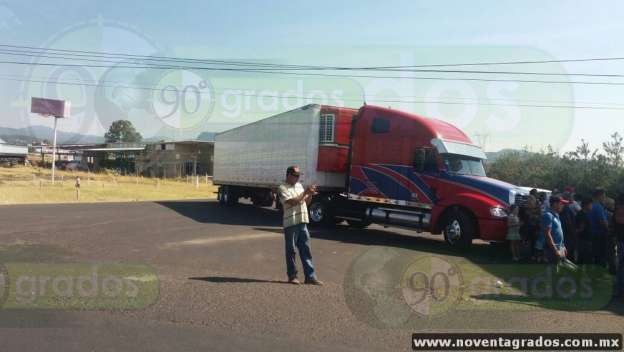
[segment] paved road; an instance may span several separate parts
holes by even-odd
[[[540,307],[530,311],[448,311],[442,315],[416,314],[394,301],[402,299],[390,293],[381,297],[375,287],[376,271],[392,272],[397,263],[434,255],[441,258],[459,258],[436,236],[414,236],[406,231],[375,227],[365,230],[350,229],[341,225],[334,229],[312,230],[313,253],[319,276],[327,284],[322,287],[287,285],[284,281],[283,242],[277,214],[274,210],[243,205],[232,208],[221,207],[213,201],[166,202],[0,206],[0,262],[82,263],[93,262],[146,263],[156,270],[160,284],[158,301],[145,309],[120,311],[0,310],[0,340],[4,350],[112,351],[117,350],[214,350],[271,351],[314,350],[349,351],[410,350],[410,334],[417,331],[482,331],[622,332],[624,328],[624,308],[617,302],[598,310],[576,312]],[[506,254],[502,248],[480,243],[466,259],[481,266],[505,262]]]

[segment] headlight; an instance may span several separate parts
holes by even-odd
[[[506,217],[507,217],[508,214],[507,214],[506,210],[500,207],[494,207],[490,208],[490,214],[495,217],[501,217],[499,218]]]

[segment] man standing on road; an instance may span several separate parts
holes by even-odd
[[[286,182],[279,186],[279,196],[283,209],[283,224],[285,239],[285,251],[288,282],[294,284],[301,284],[297,278],[295,245],[297,247],[301,260],[304,272],[306,284],[321,285],[324,284],[316,278],[314,266],[312,260],[310,244],[310,236],[307,227],[308,221],[309,223],[307,205],[312,201],[312,196],[316,194],[316,185],[311,185],[304,190],[303,186],[298,182],[300,175],[300,171],[298,166],[291,166],[287,168],[286,178]]]

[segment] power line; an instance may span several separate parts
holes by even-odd
[[[95,87],[114,88],[127,83],[123,81],[99,80],[95,83],[89,83],[81,79],[64,78],[64,81],[52,81],[45,77],[31,76],[25,79],[23,75],[0,75],[0,80],[3,78],[8,78],[8,80],[32,82],[36,83],[65,84],[74,83],[87,85]],[[617,107],[624,107],[624,103],[599,101],[585,101],[553,100],[529,99],[507,98],[491,98],[489,97],[484,100],[491,101],[502,101],[506,102],[513,101],[517,101],[529,103],[547,104],[555,104],[572,105],[576,104],[593,105],[603,105]],[[444,99],[470,101],[474,103],[479,103],[480,98],[460,97],[448,97]],[[430,98],[419,95],[402,95],[397,97],[398,99],[407,98],[425,99]],[[248,90],[251,88],[231,87],[222,87],[221,90]],[[156,90],[171,91],[182,90],[178,87],[173,87],[176,89],[164,88],[163,89],[153,88]],[[127,88],[142,88],[134,86],[124,86]],[[371,98],[375,101],[379,101],[379,99]],[[114,84],[113,86],[104,84]]]
[[[249,62],[230,60],[217,60],[207,59],[185,58],[180,58],[164,56],[151,56],[116,53],[109,53],[93,51],[58,49],[49,49],[24,46],[0,45],[0,47],[5,47],[22,48],[36,50],[39,52],[46,52],[51,54],[64,55],[60,53],[76,53],[73,55],[77,55],[91,57],[103,57],[125,59],[142,59],[150,61],[168,61],[179,62],[202,63],[208,63],[212,64],[217,63],[238,66],[257,66],[280,67],[296,67],[323,68],[320,66],[312,66],[294,65],[278,64],[254,62]]]
[[[372,71],[395,72],[443,73],[476,74],[528,75],[535,76],[572,76],[591,77],[614,78],[623,78],[624,74],[606,74],[584,73],[539,72],[499,71],[469,70],[416,69],[400,68],[356,68],[338,67],[308,68],[303,66],[295,67],[282,67],[281,65],[265,64],[264,63],[255,65],[249,63],[242,66],[248,69],[267,69],[269,66],[272,71],[303,71],[324,70],[347,71]],[[101,59],[93,59],[93,57],[100,57],[112,59],[128,60],[128,59],[140,62],[145,65],[156,65],[143,62],[146,61],[168,61],[194,63],[200,62],[203,60],[173,59],[162,60],[149,57],[132,58],[103,55],[63,54],[46,52],[43,54],[40,52],[17,50],[4,50],[0,49],[0,55],[18,56],[44,58],[93,62],[118,63],[118,61],[105,60]],[[238,63],[234,64],[226,63],[223,61],[212,61],[205,64],[214,64],[218,63],[228,65],[242,65]],[[203,69],[219,69],[219,67],[209,67]],[[137,63],[131,63],[134,65],[140,65]],[[227,70],[234,70],[232,67]]]
[[[444,67],[467,66],[477,66],[500,65],[510,65],[533,64],[561,63],[580,62],[605,61],[620,61],[624,60],[624,57],[604,57],[602,58],[592,58],[570,59],[564,59],[558,60],[554,59],[550,60],[535,60],[513,61],[501,61],[481,62],[465,63],[443,64],[410,65],[404,66],[379,66],[376,68],[407,68],[430,67]]]
[[[403,103],[426,104],[461,105],[503,106],[518,107],[567,109],[611,110],[624,110],[624,108],[612,107],[603,107],[580,105],[565,105],[513,104],[481,103],[452,102],[441,100],[402,100],[372,99],[372,101],[383,103]],[[93,84],[56,81],[52,82],[43,80],[13,79],[0,78],[2,80],[41,83],[52,83],[65,85],[82,86],[109,88],[120,88],[135,89],[153,91],[175,91],[179,92],[179,90],[169,89],[162,89],[150,87],[130,86],[112,86]],[[303,96],[289,95],[286,97],[278,95],[262,94],[249,94],[242,92],[242,89],[238,89],[242,93],[230,94],[245,97],[253,97],[299,99],[310,99],[310,97]],[[363,102],[362,98],[356,99],[342,98],[342,100],[350,101]],[[205,94],[199,93],[200,96]]]
[[[4,47],[35,50],[99,55],[104,55],[122,57],[147,58],[152,59],[173,60],[177,61],[182,60],[186,60],[196,62],[222,63],[226,64],[241,65],[284,67],[317,69],[340,70],[340,69],[353,70],[399,69],[433,67],[479,66],[496,65],[513,65],[536,64],[576,62],[609,61],[623,61],[624,57],[608,57],[586,58],[562,59],[538,60],[498,61],[493,61],[462,63],[428,64],[411,65],[389,66],[364,66],[358,67],[336,66],[295,65],[262,63],[246,61],[228,60],[194,59],[196,58],[180,58],[165,56],[149,56],[120,53],[109,53],[94,51],[59,49],[43,48],[28,46],[21,46],[4,44],[0,44],[0,47]]]
[[[358,78],[395,79],[428,80],[455,81],[506,82],[546,84],[570,84],[593,85],[620,86],[624,85],[624,82],[608,82],[586,81],[563,81],[541,80],[503,79],[463,77],[431,77],[409,76],[389,76],[367,75],[349,75],[318,73],[286,72],[278,72],[269,70],[251,69],[227,68],[210,68],[198,66],[148,66],[126,65],[115,65],[114,68],[147,69],[172,70],[178,69],[191,70],[224,71],[229,72],[240,72],[279,75],[310,76],[323,77]],[[0,61],[0,64],[8,64],[38,66],[73,67],[106,68],[112,68],[108,65],[74,64],[60,63],[38,62]]]

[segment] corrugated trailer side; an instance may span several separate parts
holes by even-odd
[[[299,165],[302,172],[301,182],[305,184],[317,184],[320,189],[340,189],[344,187],[345,181],[345,173],[317,172],[319,141],[319,128],[321,105],[311,104],[217,134],[215,138],[214,165],[214,183],[218,185],[232,185],[254,187],[274,188],[284,181],[286,168],[291,165]]]

